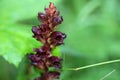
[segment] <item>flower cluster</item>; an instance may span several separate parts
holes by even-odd
[[[29,58],[34,66],[44,71],[45,72],[41,74],[40,77],[39,77],[34,80],[53,80],[59,78],[60,74],[61,65],[62,61],[62,59],[56,56],[54,56],[52,55],[52,51],[55,47],[60,45],[63,44],[63,41],[66,37],[67,36],[63,33],[59,31],[55,31],[57,26],[57,25],[61,24],[63,20],[62,16],[59,16],[60,12],[57,10],[56,9],[56,8],[53,3],[50,3],[49,8],[45,8],[45,13],[38,13],[38,19],[40,20],[41,24],[38,26],[34,26],[32,29],[33,35],[34,33],[33,37],[37,40],[39,41],[44,45],[39,48],[34,49],[35,54],[31,54],[30,53]],[[52,67],[54,68],[54,71],[50,71],[49,68]]]

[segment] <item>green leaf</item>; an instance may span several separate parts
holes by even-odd
[[[62,50],[66,51],[66,53],[68,53],[71,55],[77,55],[81,54],[87,56],[89,55],[89,57],[94,58],[98,60],[107,58],[107,55],[114,54],[118,54],[120,51],[120,49],[118,50],[119,46],[120,48],[119,36],[120,29],[119,28],[119,19],[116,17],[119,17],[120,15],[118,12],[119,11],[118,8],[120,8],[120,6],[118,6],[118,1],[116,0],[110,0],[112,1],[106,0],[89,0],[91,1],[83,0],[74,1],[76,0],[73,1],[69,3],[71,4],[65,4],[63,5],[64,9],[62,12],[64,17],[65,18],[63,18],[65,22],[62,25],[60,29],[67,34],[67,37],[65,41],[65,45]],[[65,2],[69,2],[69,0],[65,0],[67,1],[62,1]],[[97,56],[97,58],[95,57],[93,56]],[[76,13],[77,11],[77,15]]]
[[[60,52],[60,48],[58,47],[57,47],[52,51],[52,55],[55,56],[61,56]]]
[[[35,25],[39,25],[37,18],[37,16],[38,12],[42,12],[43,11],[45,7],[47,7],[50,1],[50,0],[22,0],[20,1],[16,0],[12,0],[9,2],[6,0],[1,0],[0,3],[0,33],[1,37],[0,38],[0,55],[4,57],[8,62],[14,64],[16,66],[18,66],[24,56],[28,53],[32,52],[32,49],[35,48],[40,47],[40,42],[38,42],[34,39],[32,37],[31,26]],[[59,1],[57,0],[52,0],[52,1],[56,3]]]
[[[1,51],[0,55],[4,57],[5,59],[11,63],[12,63],[17,66],[18,66],[18,65],[22,59],[22,57],[28,53],[32,52],[32,48],[39,46],[40,46],[40,43],[38,42],[34,39],[33,39],[31,35],[33,35],[29,32],[25,30],[31,30],[29,29],[24,30],[26,29],[22,28],[19,28],[20,26],[16,28],[22,29],[20,30],[18,30],[14,28],[15,29],[9,28],[0,28],[0,35],[1,33],[0,42],[1,45],[0,46],[0,51]]]

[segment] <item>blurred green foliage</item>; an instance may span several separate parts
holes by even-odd
[[[0,41],[0,55],[3,57],[0,57],[0,80],[30,80],[39,74],[30,67],[30,65],[29,61],[25,58],[23,58],[26,54],[32,52],[32,48],[40,47],[39,42],[32,38],[31,26],[40,24],[37,19],[37,13],[44,10],[44,7],[47,7],[50,1],[54,2],[57,7],[60,11],[64,19],[64,22],[58,28],[58,30],[60,30],[66,33],[67,37],[65,41],[65,44],[60,47],[63,59],[63,67],[67,68],[84,66],[87,65],[95,63],[109,60],[118,59],[120,58],[120,17],[120,0],[66,0],[20,0],[22,1],[14,0],[9,1],[7,0],[0,0],[0,36],[1,34]],[[120,78],[119,76],[120,72],[120,64],[118,63],[112,63],[114,64],[110,64],[87,69],[78,71],[63,71],[61,76],[61,80],[99,80],[114,69],[117,70],[105,79],[106,80],[119,80]],[[58,55],[59,50],[58,48],[54,54],[54,55]],[[18,68],[17,68],[11,64],[18,66]],[[9,62],[13,64],[7,63]],[[7,60],[8,62],[4,61]]]

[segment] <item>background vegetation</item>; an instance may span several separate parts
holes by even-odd
[[[67,37],[64,45],[60,47],[60,50],[62,54],[63,60],[63,68],[74,68],[87,65],[96,63],[110,60],[119,59],[120,57],[120,4],[120,0],[19,0],[21,1],[15,0],[0,0],[0,56],[1,54],[0,61],[0,80],[32,80],[35,76],[39,75],[37,70],[30,67],[30,64],[25,55],[28,53],[32,52],[32,48],[38,47],[40,46],[38,42],[30,36],[32,36],[31,28],[32,26],[40,24],[37,19],[37,13],[39,12],[43,12],[45,6],[46,7],[47,7],[50,1],[54,2],[57,7],[60,11],[64,19],[64,21],[58,28],[58,30],[60,30],[66,33]],[[86,69],[75,71],[65,70],[63,71],[61,76],[61,80],[99,80],[109,73],[113,70],[115,70],[112,74],[104,79],[105,80],[120,80],[120,75],[119,77],[120,71],[120,63],[111,63],[113,64],[104,65]],[[55,52],[56,54],[60,52],[59,51],[58,48]]]

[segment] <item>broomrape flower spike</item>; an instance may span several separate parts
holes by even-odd
[[[31,54],[28,56],[32,63],[32,65],[41,70],[43,70],[44,73],[41,73],[40,77],[39,77],[34,80],[54,80],[59,78],[61,70],[62,64],[62,59],[57,56],[53,56],[52,54],[52,50],[56,47],[62,44],[63,44],[64,39],[66,38],[66,34],[59,31],[55,31],[58,25],[62,23],[63,19],[62,16],[59,16],[60,13],[56,8],[52,2],[50,2],[49,8],[45,8],[45,13],[43,13],[39,12],[38,14],[38,18],[41,23],[39,26],[34,26],[32,27],[33,37],[37,40],[39,41],[44,45],[39,48],[35,48],[34,50],[35,54]],[[54,71],[50,71],[49,68],[52,67],[54,68]]]

